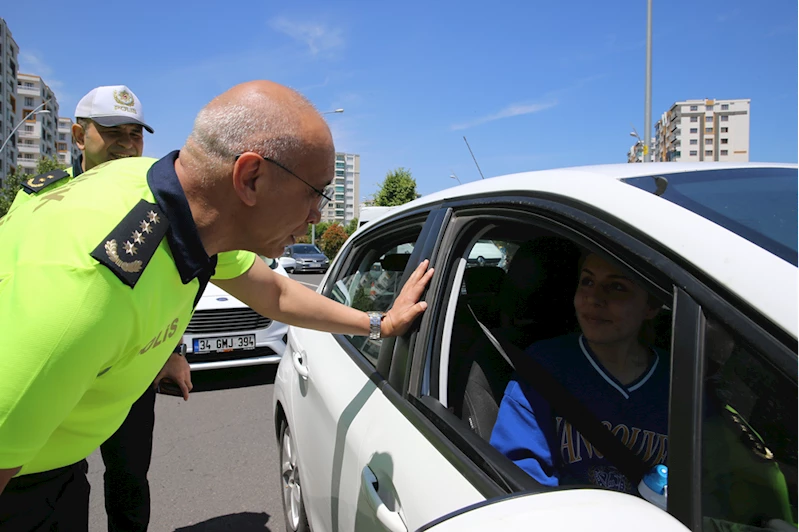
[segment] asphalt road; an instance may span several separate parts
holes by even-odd
[[[271,403],[276,366],[263,366],[227,370],[195,372],[192,377],[195,387],[188,402],[172,396],[158,395],[156,402],[156,418],[152,463],[149,475],[152,501],[151,532],[271,531],[285,532],[280,489],[278,457]],[[107,531],[102,479],[104,467],[98,450],[89,457],[89,478],[92,488],[90,504],[90,532]],[[315,289],[323,276],[316,274],[298,274],[291,277]]]

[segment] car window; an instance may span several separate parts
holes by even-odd
[[[293,253],[298,254],[324,254],[315,245],[307,244],[297,244],[293,246],[292,245]]]
[[[754,168],[750,169],[719,170],[662,176],[625,179],[628,184],[656,193],[663,198],[690,210],[720,225],[791,263],[797,266],[797,203],[799,199],[799,183],[796,169],[778,168]]]
[[[731,530],[742,525],[780,530],[776,522],[797,523],[797,386],[767,362],[753,349],[712,318],[707,320],[705,335],[705,405],[702,436],[702,512],[705,531]]]
[[[403,273],[413,250],[418,233],[415,234],[375,241],[355,251],[361,258],[353,262],[351,268],[339,273],[330,292],[330,297],[340,303],[362,311],[376,311],[385,312],[389,310],[400,291]],[[348,336],[353,345],[375,366],[382,343],[382,339],[372,340],[365,336]]]

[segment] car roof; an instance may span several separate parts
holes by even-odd
[[[662,176],[703,171],[748,168],[782,168],[797,169],[797,164],[752,163],[647,163],[591,166],[517,173],[464,184],[430,194],[395,209],[363,228],[401,216],[404,212],[450,200],[467,199],[486,195],[543,193],[561,196],[604,212],[627,223],[662,244],[755,308],[795,338],[797,334],[797,300],[795,296],[799,290],[796,267],[732,232],[676,204],[621,181],[628,178],[658,175]]]

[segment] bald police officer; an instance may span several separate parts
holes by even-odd
[[[65,186],[31,200],[0,221],[0,374],[0,489],[14,476],[0,498],[0,520],[37,531],[55,525],[67,530],[85,530],[88,494],[81,462],[121,424],[130,406],[154,380],[188,323],[196,303],[209,279],[261,314],[292,325],[345,334],[369,335],[375,338],[404,334],[427,305],[419,299],[432,274],[426,260],[414,271],[392,307],[384,316],[364,313],[339,304],[273,272],[255,253],[274,257],[321,218],[320,210],[329,200],[335,150],[326,122],[300,94],[264,80],[241,84],[214,99],[199,114],[185,146],[160,160],[129,158],[96,166]],[[66,228],[28,238],[35,218],[36,226]]]
[[[82,152],[69,169],[52,171],[26,180],[18,193],[9,212],[40,194],[46,193],[65,185],[85,171],[112,160],[142,156],[144,139],[143,131],[154,132],[152,127],[145,122],[143,105],[134,92],[124,85],[95,87],[79,101],[75,112],[76,122],[72,128],[73,139]],[[147,476],[151,461],[154,424],[155,388],[151,387],[134,403],[122,425],[100,448],[105,467],[104,480],[105,502],[109,532],[138,532],[147,530],[150,516],[150,491]],[[163,377],[178,384],[186,401],[191,387],[190,369],[186,359],[177,352],[172,354],[156,379],[156,386]]]

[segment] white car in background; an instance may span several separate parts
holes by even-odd
[[[376,340],[293,327],[275,379],[273,406],[287,531],[348,531],[623,530],[657,532],[737,530],[796,530],[797,513],[797,165],[653,163],[601,166],[523,173],[471,183],[422,197],[362,226],[344,245],[317,291],[359,310],[387,311],[408,276],[425,258],[436,271],[423,298],[429,306],[415,327],[403,337]],[[498,407],[513,369],[486,340],[474,317],[491,330],[513,332],[521,349],[538,339],[560,335],[575,325],[573,303],[579,253],[594,252],[619,266],[664,304],[654,326],[655,344],[670,355],[669,435],[659,448],[651,437],[649,451],[667,452],[668,476],[667,512],[633,495],[586,486],[546,487],[535,481],[488,443]],[[477,243],[490,243],[503,251],[502,265],[467,265]]]
[[[190,322],[182,338],[187,348],[186,357],[192,370],[207,370],[266,364],[278,364],[285,350],[288,325],[260,315],[237,299],[212,283],[209,283],[200,299]],[[288,277],[286,270],[274,259],[264,259],[276,273]]]

